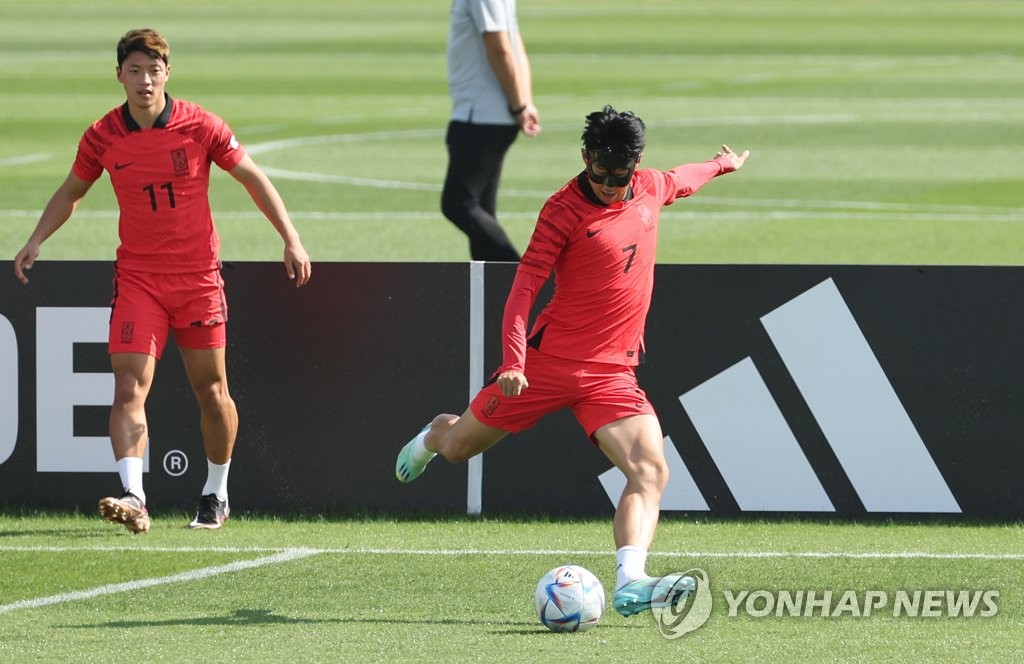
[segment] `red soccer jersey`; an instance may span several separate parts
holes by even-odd
[[[652,293],[660,209],[681,197],[689,196],[713,178],[733,169],[727,162],[716,160],[680,166],[670,171],[638,170],[631,181],[632,198],[609,205],[598,204],[585,195],[578,177],[549,198],[540,213],[533,235],[520,263],[517,274],[546,280],[554,270],[555,294],[534,323],[530,336],[539,349],[547,354],[568,359],[636,366],[643,349],[643,333]],[[502,370],[523,369],[525,330],[514,329],[527,320],[532,300],[517,294],[514,285],[503,319],[504,352]]]
[[[214,225],[208,194],[211,161],[226,171],[238,165],[245,153],[225,121],[191,102],[174,100],[167,96],[167,106],[152,128],[143,129],[132,118],[126,104],[112,110],[86,130],[79,144],[73,172],[85,181],[95,181],[107,170],[120,207],[118,265],[124,269],[162,273],[181,273],[205,271],[218,267],[220,241]]]

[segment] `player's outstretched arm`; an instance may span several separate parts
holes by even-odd
[[[295,280],[297,288],[305,285],[311,277],[311,265],[309,257],[290,218],[280,195],[265,173],[257,165],[247,154],[229,173],[246,188],[254,202],[279,233],[285,244],[283,260],[289,278]]]

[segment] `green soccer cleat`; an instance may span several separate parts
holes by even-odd
[[[613,607],[621,616],[628,617],[655,607],[662,608],[675,605],[689,597],[696,589],[696,581],[691,577],[678,574],[662,577],[645,577],[629,583],[614,592],[613,599]]]
[[[412,481],[418,477],[424,470],[428,463],[432,460],[436,453],[424,461],[416,461],[413,457],[413,449],[417,440],[426,435],[432,425],[428,423],[421,432],[404,446],[399,453],[396,463],[395,472],[397,478],[400,482],[407,483]]]

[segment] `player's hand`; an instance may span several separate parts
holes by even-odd
[[[18,252],[14,259],[13,266],[15,275],[22,284],[27,284],[29,280],[25,272],[31,269],[39,253],[39,244],[29,243]]]
[[[749,156],[750,152],[749,150],[744,150],[741,154],[737,154],[727,145],[723,144],[720,151],[715,154],[716,159],[724,158],[731,166],[734,171],[741,168]]]
[[[529,385],[527,378],[522,372],[512,370],[503,372],[497,377],[497,382],[504,396],[517,396],[521,394],[523,390],[527,389]]]
[[[301,243],[294,243],[296,244],[286,246],[284,253],[284,263],[289,279],[293,279],[296,283],[296,287],[300,287],[308,283],[311,277],[311,263],[308,255]]]
[[[536,107],[530,102],[523,111],[517,118],[517,122],[522,132],[527,136],[534,137],[540,134],[542,130],[539,117],[539,113]]]

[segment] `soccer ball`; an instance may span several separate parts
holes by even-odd
[[[574,565],[563,565],[550,570],[539,581],[536,587],[534,598],[535,608],[541,623],[553,632],[569,632],[584,631],[597,624],[603,614],[605,605],[605,593],[602,585],[595,575],[585,568]]]

